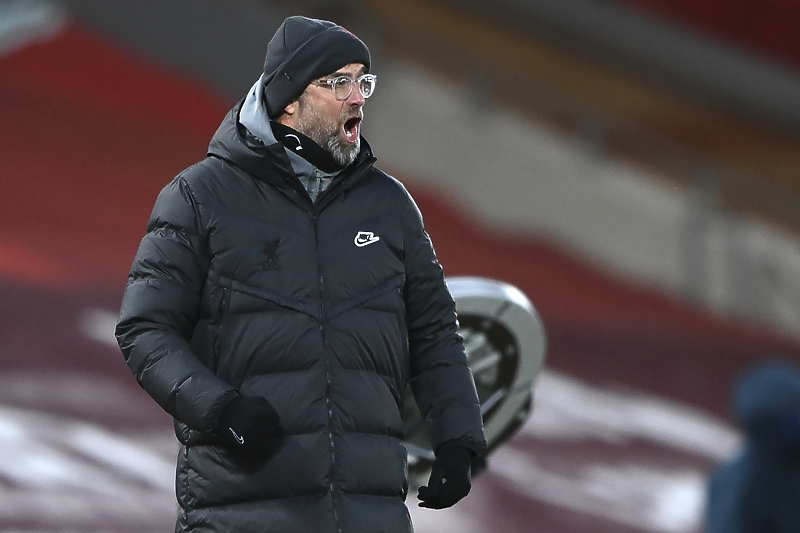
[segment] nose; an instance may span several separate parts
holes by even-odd
[[[351,93],[347,100],[347,103],[352,106],[363,106],[366,100],[362,94],[360,89],[356,83]]]

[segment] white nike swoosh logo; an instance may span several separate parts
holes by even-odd
[[[380,241],[380,237],[373,234],[373,232],[359,231],[356,236],[354,240],[355,245],[359,247],[363,247],[367,245]]]
[[[234,437],[240,445],[244,445],[244,438],[238,435],[233,428],[229,428],[230,432],[232,433]]]
[[[294,138],[297,142],[298,146],[294,148],[297,152],[303,149],[301,142],[298,136],[293,134],[288,134],[284,137],[287,138],[291,137]]]

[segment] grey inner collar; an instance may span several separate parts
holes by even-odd
[[[298,178],[301,182],[312,200],[316,201],[320,194],[329,186],[333,179],[340,171],[329,173],[324,172],[293,151],[285,147],[285,150],[288,155],[293,168]]]
[[[275,144],[277,141],[272,131],[264,97],[264,74],[251,88],[242,106],[239,117],[239,121],[248,131],[252,135],[261,141],[265,146]],[[316,201],[320,194],[329,186],[333,179],[339,172],[327,173],[313,165],[284,145],[293,169],[312,200]]]

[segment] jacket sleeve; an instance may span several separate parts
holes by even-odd
[[[431,423],[433,450],[446,441],[458,440],[481,455],[486,446],[479,403],[472,374],[467,364],[463,340],[459,335],[455,304],[444,280],[444,273],[437,259],[430,239],[424,228],[421,214],[411,198],[411,215],[405,220],[407,231],[405,264],[406,270],[406,282],[404,293],[411,362],[410,375],[410,386],[422,416]]]
[[[203,432],[214,431],[219,411],[238,392],[219,378],[193,354],[189,341],[198,316],[202,289],[206,279],[209,260],[202,239],[198,211],[188,183],[179,176],[163,189],[157,200],[129,276],[116,329],[116,336],[124,357],[139,384],[168,413],[191,428]]]

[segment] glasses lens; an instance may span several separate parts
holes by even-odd
[[[349,78],[345,77],[341,77],[333,80],[332,84],[335,98],[339,100],[346,100],[350,95],[352,91],[353,85],[353,81]]]
[[[374,91],[375,86],[376,82],[376,77],[373,75],[365,75],[359,78],[359,87],[362,94],[365,98],[369,98]]]

